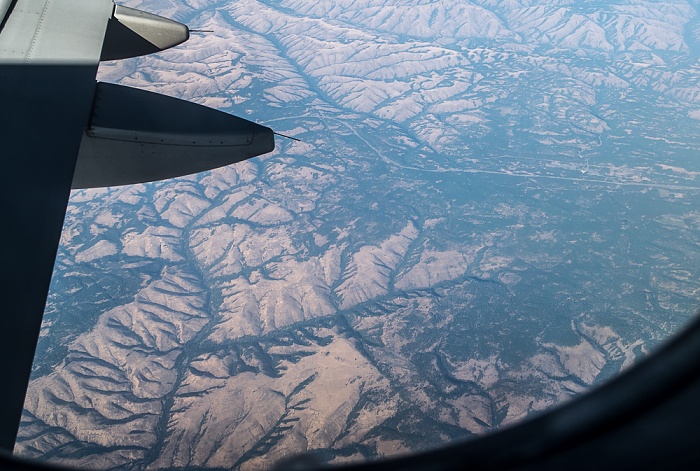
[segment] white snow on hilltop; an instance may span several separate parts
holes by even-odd
[[[16,453],[65,465],[103,469],[265,469],[298,453],[315,452],[335,463],[385,457],[496,430],[564,401],[632,365],[687,319],[700,294],[700,141],[696,130],[700,116],[700,26],[697,1],[435,0],[126,0],[123,4],[160,14],[201,30],[179,47],[150,56],[101,64],[99,79],[187,99],[256,121],[299,141],[277,136],[275,151],[228,167],[165,182],[73,192],[68,210]]]

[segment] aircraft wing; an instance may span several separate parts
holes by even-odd
[[[99,59],[117,59],[159,51],[188,39],[188,27],[156,16],[112,4],[112,0],[0,0],[0,137],[1,141],[0,194],[0,300],[0,382],[0,449],[13,450],[69,196],[70,189],[127,184],[177,176],[222,166],[271,151],[275,146],[271,129],[198,105],[131,88],[95,83]]]

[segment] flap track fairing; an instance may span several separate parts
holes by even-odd
[[[271,129],[232,115],[194,103],[138,89],[106,83],[98,83],[90,123],[83,136],[72,185],[72,189],[125,185],[159,180],[191,174],[224,166],[272,151],[274,147],[274,134]]]
[[[115,5],[113,14],[108,23],[103,44],[100,60],[103,61],[129,58],[159,52],[182,43],[189,38],[189,30],[186,25],[149,13],[119,5]]]

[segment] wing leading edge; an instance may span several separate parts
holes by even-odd
[[[273,133],[268,128],[207,108],[139,90],[96,83],[95,76],[100,58],[128,57],[158,51],[188,39],[187,27],[171,21],[116,6],[109,0],[0,0],[0,137],[2,141],[0,190],[3,212],[0,234],[0,291],[0,380],[0,449],[12,451],[16,437],[71,187],[109,186],[162,179],[222,166],[273,150]]]

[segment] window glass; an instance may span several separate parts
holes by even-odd
[[[312,450],[329,462],[369,459],[423,449],[505,427],[602,383],[641,358],[683,324],[697,306],[700,259],[699,27],[696,2],[476,0],[472,2],[388,0],[198,2],[196,0],[125,2],[211,32],[194,33],[188,43],[158,55],[102,64],[98,79],[189,99],[256,121],[301,141],[278,137],[274,153],[222,169],[165,182],[72,193],[17,448],[19,455],[89,468],[266,468],[281,459]]]

